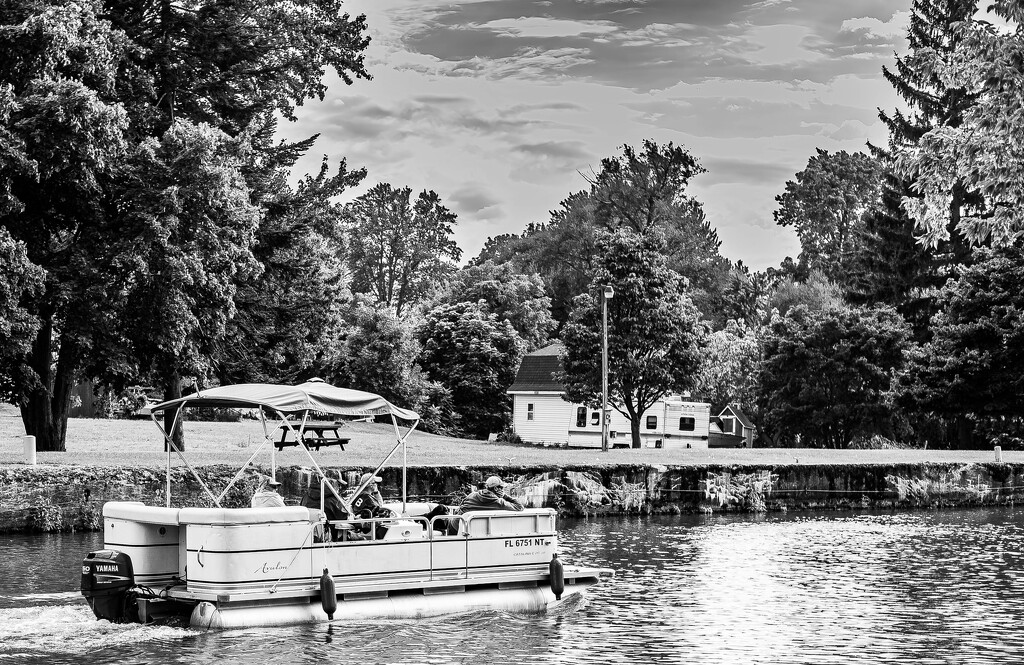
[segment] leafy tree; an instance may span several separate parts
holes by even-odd
[[[691,178],[706,171],[685,149],[670,142],[663,147],[650,140],[645,140],[639,152],[631,146],[623,145],[623,155],[602,159],[600,172],[591,180],[591,194],[596,203],[595,218],[600,226],[607,229],[629,228],[641,236],[657,228],[670,226],[679,216],[680,208],[688,206],[690,202],[684,191]]]
[[[1024,87],[1020,83],[1021,63],[1024,59],[1024,12],[1019,3],[1007,0],[994,3],[992,10],[1007,21],[1007,27],[997,27],[985,21],[972,19],[956,25],[959,40],[950,56],[930,49],[908,56],[908,63],[924,75],[940,80],[949,88],[961,88],[976,101],[963,112],[963,122],[957,126],[939,125],[926,132],[915,146],[901,148],[896,155],[895,170],[901,177],[914,181],[921,198],[904,197],[904,205],[923,231],[923,240],[932,246],[949,239],[951,225],[971,243],[1009,244],[1024,235],[1024,125]],[[979,196],[958,208],[961,191],[975,191]],[[950,220],[950,210],[961,210],[959,219]]]
[[[812,271],[805,281],[798,281],[792,278],[785,279],[779,283],[769,300],[769,308],[784,316],[797,307],[802,305],[811,311],[838,309],[845,305],[841,290],[838,286],[829,280],[820,271]]]
[[[510,421],[511,401],[505,391],[512,383],[525,351],[525,344],[507,320],[500,321],[492,314],[485,313],[477,303],[464,302],[455,304],[442,304],[428,312],[419,330],[421,352],[418,360],[428,378],[441,384],[450,392],[453,406],[461,419],[461,425],[467,434],[480,438],[505,429]]]
[[[669,268],[678,273],[686,281],[691,298],[706,319],[719,327],[727,320],[723,315],[724,291],[729,285],[731,262],[720,254],[721,242],[716,231],[707,219],[701,204],[690,197],[678,207],[678,215],[665,227],[666,253]]]
[[[890,393],[892,376],[902,369],[909,346],[909,330],[900,316],[892,308],[832,308],[815,311],[799,306],[773,321],[764,339],[758,387],[758,406],[763,426],[777,442],[787,442],[806,447],[847,448],[856,436],[888,431],[891,417]]]
[[[66,416],[77,374],[112,325],[110,303],[117,303],[124,281],[119,230],[109,217],[110,199],[104,193],[118,177],[119,167],[128,154],[130,145],[128,116],[119,99],[122,87],[135,80],[127,62],[130,46],[124,36],[101,18],[98,3],[83,2],[71,4],[8,4],[0,14],[0,135],[0,225],[25,250],[28,262],[44,274],[43,289],[21,292],[21,310],[38,321],[36,336],[27,351],[5,356],[5,374],[14,380],[12,395],[20,408],[27,433],[36,436],[39,450],[63,450]]]
[[[150,74],[151,84],[133,89],[127,100],[137,107],[139,121],[151,123],[146,132],[157,136],[178,117],[211,125],[233,136],[247,129],[256,118],[275,111],[292,120],[295,106],[315,97],[322,100],[327,88],[322,78],[329,67],[347,84],[358,78],[370,79],[364,68],[363,53],[369,42],[364,15],[353,18],[343,11],[343,0],[198,0],[184,5],[166,0],[106,0],[104,17],[141,47],[133,57],[134,66]]]
[[[29,262],[25,246],[12,238],[5,228],[0,227],[0,398],[10,400],[15,397],[14,388],[26,368],[19,366],[20,361],[29,350],[38,330],[39,321],[21,305],[22,299],[33,295],[41,290],[43,274],[41,270]]]
[[[760,359],[760,341],[756,330],[739,321],[730,320],[724,329],[711,333],[704,350],[704,360],[695,382],[693,393],[711,403],[714,408],[719,410],[732,403],[739,403],[752,414],[755,403],[754,383]]]
[[[863,304],[882,303],[894,305],[913,326],[919,339],[925,336],[929,318],[934,312],[933,293],[952,273],[954,267],[969,261],[969,245],[956,228],[965,199],[976,203],[977,195],[960,186],[954,188],[954,200],[948,212],[947,227],[951,239],[932,248],[917,242],[915,223],[902,206],[903,197],[919,197],[912,180],[902,178],[891,170],[893,156],[900,151],[916,147],[921,137],[934,127],[943,126],[958,127],[975,97],[964,88],[928,73],[903,56],[897,56],[894,71],[883,67],[883,74],[909,106],[911,113],[880,111],[879,116],[889,129],[889,148],[870,146],[873,154],[887,165],[880,204],[864,217],[865,236],[851,271],[849,290],[852,301]],[[960,43],[958,24],[971,19],[977,11],[977,0],[915,0],[912,7],[908,38],[911,54],[929,52],[948,62]]]
[[[1010,248],[980,250],[976,264],[963,269],[957,280],[950,280],[939,293],[941,309],[932,320],[932,340],[923,346],[912,370],[905,375],[903,401],[920,412],[937,415],[954,425],[958,447],[970,447],[972,431],[987,426],[996,430],[1019,429],[1024,418],[1024,322],[1021,313],[1024,309],[1024,253],[1019,244]]]
[[[776,280],[766,272],[756,272],[752,274],[741,260],[730,271],[728,282],[722,292],[721,298],[720,315],[728,321],[736,321],[751,326],[759,325],[767,317],[769,310],[769,299],[773,293]]]
[[[577,296],[570,321],[563,330],[562,340],[565,346],[561,359],[564,370],[559,379],[566,388],[566,400],[594,405],[601,404],[602,308],[598,289],[610,284],[614,289],[614,297],[608,301],[608,328],[609,400],[612,406],[631,421],[632,447],[640,447],[640,416],[666,394],[693,389],[701,363],[701,351],[706,342],[707,330],[697,310],[683,290],[679,276],[667,267],[663,253],[665,241],[658,231],[641,235],[625,228],[599,235],[598,252],[601,261],[593,281],[595,293]]]
[[[425,430],[436,434],[453,435],[459,433],[460,419],[454,408],[450,392],[443,386],[428,379],[416,363],[421,348],[417,336],[418,324],[407,317],[400,317],[388,309],[375,307],[357,297],[345,313],[347,323],[336,358],[329,362],[324,375],[331,383],[376,393],[397,404],[417,411],[421,417],[420,426]]]
[[[545,345],[555,325],[550,313],[550,299],[545,295],[543,282],[538,274],[529,275],[519,272],[510,264],[496,264],[490,260],[465,268],[454,275],[450,286],[442,299],[446,302],[477,302],[486,313],[492,314],[500,321],[507,320],[523,340],[528,351]]]
[[[574,297],[587,291],[596,267],[597,235],[601,230],[631,229],[640,234],[660,232],[665,240],[661,249],[669,259],[669,266],[688,280],[693,300],[709,317],[719,310],[720,294],[726,283],[730,264],[719,254],[720,240],[706,218],[700,204],[685,192],[690,178],[705,171],[685,149],[670,143],[661,145],[647,139],[639,150],[624,145],[621,155],[604,159],[600,171],[589,179],[590,190],[571,194],[552,212],[547,224],[530,226],[522,236],[494,239],[476,261],[492,258],[510,262],[521,272],[541,274],[551,303],[552,316],[563,326],[568,319]]]
[[[252,252],[262,269],[251,278],[240,282],[234,299],[237,313],[228,323],[228,330],[215,355],[216,374],[222,384],[246,382],[298,382],[310,377],[323,375],[323,369],[333,356],[344,315],[343,304],[350,299],[345,260],[346,245],[341,223],[342,207],[330,200],[363,178],[364,170],[348,171],[343,159],[335,175],[330,175],[326,160],[316,176],[305,176],[293,190],[283,176],[284,170],[279,168],[263,185],[264,210]],[[283,156],[286,165],[290,166],[291,156]]]
[[[794,228],[801,243],[800,264],[807,269],[818,269],[835,282],[843,282],[860,237],[863,226],[861,217],[878,197],[881,173],[879,162],[866,154],[841,151],[834,154],[817,148],[817,154],[809,159],[805,169],[796,174],[796,180],[787,181],[784,193],[775,197],[780,207],[774,212],[774,219],[779,226]]]
[[[422,191],[414,203],[410,202],[411,188],[396,189],[386,183],[380,183],[346,207],[350,222],[350,264],[353,292],[371,294],[378,303],[391,308],[399,315],[410,305],[420,302],[434,288],[450,277],[461,257],[461,251],[451,236],[457,216],[442,205],[437,194],[432,191]]]
[[[254,126],[277,111],[290,118],[295,105],[324,93],[323,72],[329,65],[346,81],[365,76],[361,53],[367,43],[363,18],[351,20],[335,0],[309,0],[298,4],[267,0],[209,0],[184,6],[168,2],[47,2],[7,4],[0,14],[0,102],[5,160],[0,191],[9,200],[0,209],[3,226],[27,245],[30,262],[46,270],[46,289],[25,306],[41,321],[38,336],[23,364],[32,370],[16,387],[27,431],[36,435],[41,449],[62,450],[71,387],[85,366],[93,373],[130,373],[134,354],[155,338],[140,315],[160,302],[173,308],[161,313],[169,329],[166,338],[185,352],[207,353],[224,327],[209,307],[230,298],[232,287],[223,277],[248,273],[253,221],[244,210],[254,189],[247,181],[261,152],[251,133]],[[229,222],[222,235],[161,227],[156,220],[183,215],[175,206],[192,207],[187,213]],[[184,367],[195,368],[194,358],[161,361],[172,398],[181,391],[173,377]],[[171,258],[161,263],[145,258],[179,238],[186,244],[167,249]],[[139,211],[137,201],[172,205],[166,216],[159,210]],[[200,184],[185,166],[199,164],[212,181]],[[198,211],[203,186],[214,195],[210,210]],[[210,304],[191,297],[185,286],[198,283],[197,293],[214,296]],[[178,138],[189,131],[199,139],[192,153]],[[188,201],[167,199],[179,183]],[[224,257],[242,256],[242,264],[234,269],[223,262]],[[183,282],[174,283],[151,271],[165,269]],[[198,332],[210,316],[213,335]],[[194,332],[207,339],[181,342]],[[202,246],[194,239],[213,240],[213,246]]]

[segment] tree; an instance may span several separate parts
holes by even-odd
[[[809,159],[804,170],[796,174],[796,180],[787,181],[784,193],[775,197],[780,207],[773,214],[778,226],[795,228],[801,244],[800,265],[806,269],[820,269],[832,281],[843,282],[861,237],[863,225],[861,217],[878,197],[881,173],[879,162],[866,154],[841,151],[834,154],[818,148],[817,154]]]
[[[210,360],[235,311],[234,301],[237,281],[260,268],[251,252],[260,211],[252,202],[240,170],[242,153],[248,148],[244,142],[234,140],[213,127],[176,120],[160,142],[152,139],[144,144],[137,169],[138,187],[126,189],[123,217],[127,226],[138,229],[136,236],[147,240],[138,244],[134,260],[146,267],[136,273],[138,281],[127,299],[125,310],[126,334],[144,371],[148,370],[163,380],[165,400],[180,397],[182,376],[205,377],[210,373]]]
[[[689,198],[683,193],[691,178],[706,171],[685,149],[670,142],[663,147],[650,140],[645,140],[639,153],[629,145],[622,146],[623,155],[602,159],[600,172],[591,180],[591,195],[596,202],[595,217],[601,227],[612,230],[624,227],[642,235],[656,228],[670,226],[679,216],[680,209],[689,205]]]
[[[529,275],[519,272],[510,264],[495,264],[491,260],[464,268],[454,275],[451,284],[442,300],[451,303],[467,301],[477,302],[486,313],[493,314],[498,321],[508,321],[526,344],[526,350],[530,351],[545,345],[555,325],[550,313],[550,299],[545,294],[543,282],[538,274]]]
[[[952,274],[955,266],[969,262],[970,246],[956,228],[964,200],[976,201],[977,195],[960,186],[955,188],[955,198],[948,212],[947,226],[951,239],[932,247],[917,242],[915,224],[901,204],[904,197],[918,197],[913,180],[905,179],[892,171],[893,156],[902,150],[916,147],[921,137],[934,127],[943,126],[958,127],[963,121],[964,113],[974,102],[975,97],[962,87],[952,85],[916,66],[913,61],[897,55],[894,71],[883,67],[883,74],[909,106],[911,113],[879,111],[879,116],[889,129],[888,149],[869,145],[873,154],[887,165],[880,203],[864,217],[864,240],[852,267],[848,291],[852,301],[860,304],[883,303],[893,305],[913,325],[917,339],[925,338],[929,319],[935,311],[933,293]],[[950,60],[960,41],[957,25],[972,18],[977,11],[977,0],[914,0],[907,38],[911,54],[929,52],[944,60]]]
[[[227,332],[215,355],[215,372],[221,384],[249,382],[298,382],[313,376],[322,376],[335,351],[345,315],[343,304],[350,299],[347,276],[345,237],[342,228],[342,207],[330,200],[359,182],[365,174],[364,170],[348,171],[344,159],[333,176],[329,174],[329,166],[325,159],[317,176],[305,176],[293,190],[286,180],[283,167],[270,172],[266,182],[257,185],[263,190],[264,210],[252,251],[261,268],[251,279],[240,281],[235,296],[236,315],[228,322]],[[275,156],[273,160],[291,166],[292,156]]]
[[[21,310],[39,323],[30,348],[4,357],[13,399],[19,405],[27,433],[36,436],[39,450],[63,450],[66,416],[77,374],[112,326],[110,302],[117,303],[124,283],[124,267],[116,250],[121,236],[108,211],[112,203],[106,192],[117,178],[130,146],[128,114],[118,98],[123,88],[139,81],[127,64],[130,47],[124,35],[102,20],[98,3],[82,2],[70,4],[20,4],[7,6],[0,16],[0,135],[0,155],[0,226],[24,249],[28,262],[44,275],[43,288],[21,292]]]
[[[909,344],[909,330],[900,316],[892,308],[833,308],[814,311],[800,305],[783,317],[777,317],[771,324],[764,340],[758,386],[758,407],[764,428],[776,439],[806,447],[847,448],[855,437],[888,430],[891,417],[890,394],[892,376],[902,369]]]
[[[729,279],[721,295],[720,315],[728,321],[736,321],[751,326],[760,325],[766,318],[769,312],[769,302],[776,280],[766,272],[756,272],[752,274],[741,260],[730,271]]]
[[[957,25],[959,41],[950,56],[929,49],[908,57],[908,63],[925,75],[941,81],[947,88],[961,88],[976,101],[963,114],[963,121],[959,126],[941,125],[932,128],[923,135],[916,146],[902,148],[896,153],[895,170],[902,177],[914,181],[921,198],[903,197],[904,206],[922,230],[923,241],[933,246],[950,238],[950,225],[972,243],[1011,244],[1024,235],[1024,109],[1024,86],[1020,84],[1021,64],[1024,59],[1024,11],[1019,3],[1008,0],[994,3],[993,11],[1008,22],[1008,27],[997,27],[983,20],[969,20]],[[977,191],[978,197],[958,208],[962,191]],[[958,219],[950,220],[949,213],[955,209],[963,211]]]
[[[784,316],[797,307],[802,305],[811,311],[838,309],[845,305],[841,290],[836,284],[832,282],[819,271],[812,271],[803,282],[789,277],[779,282],[769,300],[769,308]]]
[[[410,305],[420,302],[433,288],[442,283],[453,273],[462,253],[451,237],[456,215],[443,206],[436,192],[424,191],[419,194],[414,204],[410,203],[411,189],[407,187],[396,190],[388,183],[380,183],[348,205],[350,254],[349,263],[352,274],[352,288],[354,292],[371,294],[378,303],[391,308],[399,315]]]
[[[711,333],[704,350],[704,360],[693,388],[694,394],[711,403],[714,408],[719,410],[732,403],[739,403],[751,413],[755,404],[754,382],[760,360],[760,341],[757,332],[740,321],[730,320],[724,329]]]
[[[430,381],[416,363],[421,349],[417,336],[418,324],[387,309],[377,308],[357,298],[346,312],[346,325],[337,357],[325,370],[325,377],[332,383],[378,394],[399,405],[419,412],[421,426],[425,431],[445,435],[458,435],[461,420],[455,410],[450,391],[436,382]]]
[[[419,331],[421,350],[418,360],[428,378],[439,383],[450,391],[453,406],[467,435],[484,438],[491,433],[503,431],[510,421],[511,401],[505,391],[512,383],[525,351],[525,344],[507,320],[500,321],[492,314],[485,313],[477,303],[464,302],[455,304],[443,304],[427,312]]]
[[[326,89],[323,76],[329,67],[348,85],[356,78],[370,79],[364,67],[363,53],[369,43],[364,16],[352,17],[343,11],[343,0],[198,0],[184,5],[167,0],[106,0],[104,16],[140,48],[134,53],[131,64],[150,75],[150,85],[134,88],[126,100],[136,107],[138,121],[146,123],[145,133],[158,136],[178,117],[211,125],[234,137],[247,129],[255,118],[276,112],[293,121],[295,106],[315,97],[322,100]]]
[[[20,365],[21,360],[29,350],[39,328],[39,320],[21,305],[23,298],[29,298],[43,288],[43,272],[29,261],[24,244],[14,240],[4,227],[0,227],[0,399],[9,400],[15,399],[14,389],[28,369]]]
[[[979,250],[977,263],[963,269],[956,280],[950,280],[939,293],[941,309],[932,320],[932,339],[924,345],[911,371],[905,375],[903,401],[919,412],[937,415],[954,425],[958,447],[970,447],[972,434],[987,428],[995,433],[1014,431],[1020,437],[1024,415],[1024,321],[1020,313],[1024,310],[1024,253],[1019,244],[1008,248]]]
[[[707,329],[695,307],[683,290],[679,276],[665,266],[663,237],[656,231],[641,235],[624,228],[599,235],[598,254],[601,260],[593,281],[593,293],[576,297],[570,321],[564,328],[562,338],[565,347],[561,359],[564,370],[559,378],[566,390],[567,401],[598,405],[601,394],[602,309],[598,290],[607,285],[614,287],[615,295],[608,303],[608,327],[609,399],[612,406],[631,421],[632,447],[640,447],[640,416],[664,395],[693,388],[701,363],[701,351],[706,342]]]
[[[21,364],[31,370],[16,387],[27,431],[36,435],[41,450],[62,450],[71,387],[87,365],[91,373],[131,373],[132,352],[153,337],[127,338],[144,327],[127,325],[124,316],[141,321],[129,308],[161,300],[176,307],[162,313],[170,338],[182,337],[175,328],[191,330],[210,312],[207,304],[190,298],[180,284],[163,283],[149,260],[135,260],[178,237],[187,243],[173,250],[178,266],[167,266],[172,274],[229,298],[230,287],[202,270],[232,271],[221,263],[206,264],[211,249],[190,242],[187,230],[167,236],[168,229],[146,222],[134,201],[143,200],[179,206],[172,196],[178,177],[184,191],[203,188],[183,167],[202,152],[222,159],[229,144],[251,148],[232,157],[242,163],[226,166],[207,188],[218,190],[210,215],[218,218],[228,197],[239,213],[253,188],[245,181],[260,154],[249,132],[275,111],[291,118],[294,106],[324,93],[323,72],[330,65],[346,82],[365,75],[361,53],[367,43],[363,18],[351,20],[335,0],[309,0],[298,4],[276,0],[208,0],[185,5],[134,0],[103,3],[85,0],[73,3],[14,3],[0,12],[0,109],[4,167],[0,180],[2,225],[27,246],[29,260],[46,272],[46,288],[25,305],[40,322],[38,337]],[[140,176],[171,152],[185,127],[204,136],[191,154],[184,146],[153,183]],[[251,249],[252,235],[230,225],[215,245],[245,255]],[[161,210],[149,210],[151,220],[162,217]],[[204,343],[189,348],[206,350],[213,347]]]

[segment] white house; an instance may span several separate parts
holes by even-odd
[[[513,385],[506,391],[513,397],[513,431],[525,442],[546,445],[569,445],[575,447],[601,447],[601,431],[600,410],[562,400],[563,386],[554,379],[554,373],[561,369],[558,356],[562,348],[560,344],[553,344],[525,356]],[[710,428],[710,404],[686,400],[682,396],[667,396],[641,415],[640,426],[641,442],[644,447],[667,448],[707,448]],[[613,408],[611,416],[609,446],[631,447],[630,421]]]

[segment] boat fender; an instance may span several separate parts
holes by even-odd
[[[333,620],[335,612],[337,608],[337,598],[334,581],[327,568],[324,568],[323,573],[320,579],[320,593],[322,606],[329,620]]]
[[[564,589],[564,578],[563,565],[558,559],[558,554],[553,554],[552,559],[549,564],[549,576],[551,589],[555,596],[556,600],[560,600]]]

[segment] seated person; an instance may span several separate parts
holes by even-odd
[[[349,497],[349,501],[352,511],[357,518],[364,520],[395,516],[393,512],[384,507],[384,501],[377,484],[383,480],[380,476],[375,476],[371,471],[361,475],[357,488],[362,487],[358,494]],[[375,532],[376,539],[381,539],[387,531],[387,526],[377,521]],[[370,533],[370,523],[361,525],[364,533]]]
[[[504,490],[505,485],[499,476],[491,476],[486,480],[484,489],[478,490],[467,496],[461,507],[461,513],[475,511],[502,510],[523,511],[523,506],[518,500],[506,494]]]
[[[251,499],[251,507],[255,508],[260,507],[285,507],[284,501],[278,492],[281,483],[270,477],[263,485],[261,485]]]
[[[353,511],[357,516],[364,511],[369,510],[373,514],[383,507],[383,498],[379,490],[377,483],[382,482],[382,478],[372,473],[368,472],[361,475],[358,486],[363,488],[358,495],[355,496],[349,501]]]
[[[349,515],[340,501],[328,487],[323,488],[323,504],[321,508],[321,482],[312,481],[300,504],[305,507],[318,510],[322,509],[328,521],[338,521],[348,519]],[[330,525],[332,529],[326,534],[321,534],[321,541],[328,540],[337,540],[339,535],[339,529],[337,525]],[[343,480],[328,479],[328,483],[346,485]],[[330,538],[323,538],[324,535],[330,535]]]

